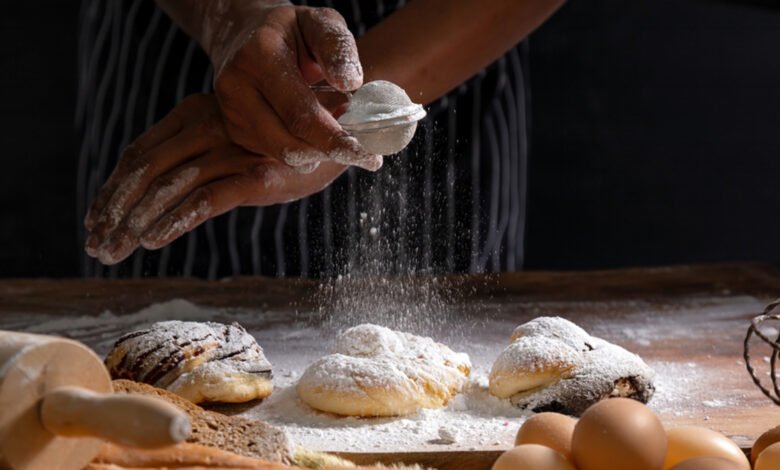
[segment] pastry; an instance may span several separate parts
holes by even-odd
[[[119,379],[113,381],[114,393],[125,393],[152,396],[169,402],[186,412],[190,418],[192,431],[188,442],[221,449],[247,457],[279,462],[292,462],[291,445],[284,431],[259,420],[243,418],[238,416],[228,416],[206,410],[171,392],[142,383]]]
[[[315,409],[340,415],[368,417],[409,415],[422,408],[437,408],[446,405],[449,400],[460,391],[470,373],[471,365],[467,354],[454,352],[449,348],[428,338],[391,330],[377,325],[363,324],[347,330],[337,338],[332,354],[321,358],[306,369],[297,385],[297,392],[302,401]]]
[[[516,406],[537,412],[552,411],[578,416],[591,405],[605,398],[618,397],[632,398],[645,403],[651,398],[655,389],[653,383],[654,373],[639,356],[611,343],[589,335],[582,328],[567,320],[557,317],[540,317],[517,327],[512,335],[512,342],[496,359],[489,376],[489,391],[498,398],[508,398]]]
[[[126,334],[117,341],[105,361],[112,378],[133,380],[169,390],[195,403],[208,402],[238,403],[266,397],[273,392],[271,365],[265,357],[262,349],[245,329],[236,323],[229,325],[211,322],[164,321],[153,324],[147,329]]]
[[[581,365],[583,361],[580,351],[560,341],[543,336],[520,337],[509,345],[496,360],[493,366],[490,378],[490,392],[500,398],[507,398],[521,391],[534,389],[552,384],[573,374],[576,366]]]

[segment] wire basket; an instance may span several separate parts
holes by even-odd
[[[772,400],[775,404],[780,405],[780,385],[778,381],[777,365],[780,354],[780,307],[780,298],[767,306],[763,313],[753,318],[744,341],[744,358],[747,370],[756,386],[761,390],[763,394]],[[764,385],[758,375],[758,373],[751,363],[750,348],[750,341],[753,334],[757,337],[764,343],[771,348],[772,351],[769,357],[769,375],[772,386],[771,389]],[[776,322],[775,331],[770,335],[765,334],[772,322]],[[762,331],[762,327],[765,327],[765,331]],[[770,336],[774,336],[773,340]]]

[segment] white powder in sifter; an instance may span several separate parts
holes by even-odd
[[[404,149],[414,136],[419,118],[412,118],[422,112],[422,106],[413,102],[402,88],[390,82],[381,80],[366,83],[350,97],[348,111],[339,118],[339,123],[354,136],[367,151],[380,155],[389,155],[397,153]],[[380,126],[384,122],[388,126]]]

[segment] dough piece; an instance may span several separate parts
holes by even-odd
[[[211,322],[195,322],[167,321],[155,323],[148,329],[127,334],[119,339],[105,361],[112,378],[134,380],[170,390],[195,403],[208,402],[238,403],[266,397],[273,391],[271,366],[255,339],[236,323],[229,325]]]
[[[346,330],[336,341],[333,354],[326,356],[312,364],[302,375],[297,385],[298,396],[312,408],[340,415],[368,417],[409,415],[423,408],[437,408],[446,405],[449,400],[460,391],[470,373],[471,366],[468,356],[462,353],[455,353],[451,349],[428,338],[391,330],[377,325],[363,324]]]
[[[500,398],[509,398],[515,406],[537,412],[552,411],[578,416],[594,403],[606,398],[619,397],[632,398],[647,404],[654,392],[654,373],[639,356],[611,343],[589,335],[578,326],[567,320],[557,317],[540,317],[516,328],[512,336],[513,342],[500,354],[493,367],[490,377],[490,392]]]

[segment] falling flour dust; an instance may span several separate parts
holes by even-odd
[[[433,335],[435,339],[469,355],[473,366],[471,379],[464,389],[444,409],[423,411],[407,417],[374,419],[341,418],[311,410],[297,398],[294,385],[307,366],[330,351],[332,346],[323,337],[321,328],[294,321],[290,311],[255,309],[229,309],[202,307],[182,299],[152,305],[133,314],[119,315],[107,311],[97,316],[64,317],[57,312],[5,314],[0,320],[0,329],[61,335],[81,340],[104,356],[122,333],[143,328],[156,321],[169,320],[239,322],[256,338],[273,366],[275,391],[267,400],[244,407],[230,407],[231,413],[268,421],[285,428],[294,442],[312,449],[344,452],[498,449],[511,447],[516,431],[527,415],[506,400],[500,400],[487,393],[487,375],[493,362],[506,345],[515,326],[536,316],[561,314],[563,309],[575,316],[579,308],[629,312],[622,316],[585,326],[589,332],[639,352],[656,372],[656,392],[649,405],[665,420],[707,415],[712,409],[739,406],[746,398],[740,393],[723,389],[723,378],[706,364],[653,357],[654,343],[678,335],[671,321],[646,322],[647,317],[662,317],[652,304],[630,301],[581,306],[577,303],[543,302],[525,302],[494,311],[490,322],[475,321],[495,306],[485,305],[482,311],[459,311],[461,321],[477,325],[469,331],[468,341],[459,340],[444,332]],[[728,299],[706,298],[693,305],[676,305],[677,317],[692,316],[687,311],[707,309],[707,323],[723,322],[741,333],[745,325],[739,314],[761,308],[763,304],[750,297]],[[685,332],[687,340],[707,341],[712,333],[704,328]],[[735,361],[732,374],[744,374],[744,364]]]

